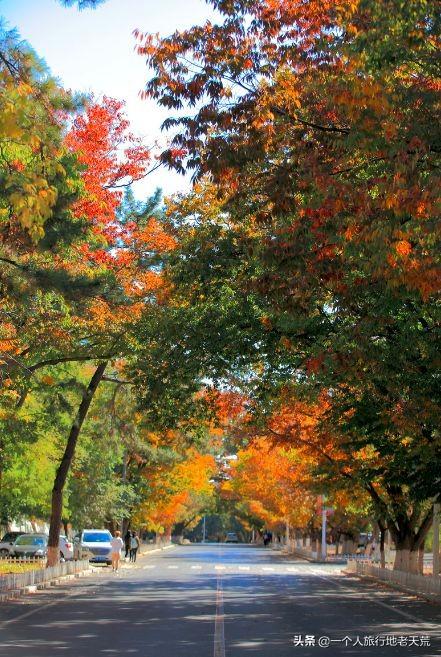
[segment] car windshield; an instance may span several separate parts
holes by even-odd
[[[83,535],[83,542],[92,543],[97,543],[104,542],[108,543],[111,539],[110,533],[106,532],[85,532]]]

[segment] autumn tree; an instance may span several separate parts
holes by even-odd
[[[130,131],[121,102],[106,98],[101,101],[89,100],[81,109],[48,75],[31,52],[17,45],[12,35],[7,35],[2,71],[5,79],[3,116],[5,123],[4,173],[6,177],[2,242],[7,270],[1,280],[5,290],[2,310],[5,316],[2,369],[4,381],[5,423],[21,425],[15,410],[25,404],[36,372],[68,362],[96,362],[95,370],[84,390],[55,479],[50,537],[50,560],[58,559],[58,537],[62,511],[62,494],[80,430],[91,402],[109,361],[123,354],[127,343],[125,336],[128,324],[136,321],[144,305],[151,305],[160,286],[160,273],[155,264],[158,251],[172,247],[174,241],[166,237],[159,221],[146,213],[158,201],[132,209],[130,216],[120,212],[124,189],[150,172],[150,153]],[[8,137],[6,127],[12,131],[12,139]]]
[[[180,117],[166,119],[165,127],[174,129],[173,147],[182,150],[175,167],[194,171],[196,178],[208,173],[214,183],[218,217],[225,218],[227,241],[241,259],[228,285],[255,317],[260,315],[264,329],[255,344],[264,355],[262,390],[302,375],[312,399],[332,388],[334,418],[345,411],[339,426],[347,458],[357,448],[370,450],[382,467],[361,471],[360,479],[381,516],[386,518],[398,549],[397,567],[407,567],[424,541],[431,519],[431,504],[438,499],[439,435],[435,419],[439,412],[436,389],[438,253],[437,200],[439,193],[439,132],[436,117],[438,97],[434,54],[440,22],[432,3],[423,2],[380,4],[368,1],[356,3],[214,2],[223,19],[218,25],[207,23],[162,39],[137,32],[140,54],[146,56],[155,73],[146,86],[146,94],[170,110],[180,110]],[[212,249],[208,263],[196,256],[193,261],[202,263],[207,277],[200,287],[194,317],[200,315],[225,252]],[[213,214],[199,203],[199,233],[202,237]],[[210,346],[203,340],[201,361],[207,360]],[[237,358],[225,344],[225,362]],[[184,279],[185,292],[195,299],[192,286]],[[187,115],[181,109],[194,105],[198,108]],[[164,162],[170,162],[170,149],[162,154]],[[220,362],[219,345],[211,351]]]
[[[167,466],[151,464],[144,469],[143,474],[147,481],[148,491],[135,516],[137,522],[160,535],[164,535],[169,541],[174,527],[179,523],[183,528],[198,521],[202,511],[210,505],[215,492],[210,480],[216,468],[213,456],[209,454],[198,453],[196,449],[190,449],[176,462]]]

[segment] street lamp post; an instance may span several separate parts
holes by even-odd
[[[203,519],[203,532],[202,543],[205,543],[206,539],[206,517],[204,514]]]
[[[326,500],[326,496],[322,494],[322,516],[321,539],[321,558],[326,561],[327,555],[327,544],[326,540],[327,524],[327,515]]]

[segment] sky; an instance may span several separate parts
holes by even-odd
[[[56,0],[0,0],[0,14],[7,22],[9,28],[16,27],[20,33],[46,62],[55,76],[60,80],[65,88],[85,92],[93,92],[97,97],[105,95],[125,100],[127,113],[133,132],[142,137],[149,146],[159,139],[164,143],[166,139],[165,133],[160,132],[161,123],[167,116],[167,112],[153,101],[140,99],[138,95],[150,75],[145,60],[134,52],[133,30],[137,28],[141,31],[166,35],[214,17],[212,10],[203,0],[109,0],[94,10],[89,9],[80,11],[75,7],[65,8]],[[162,188],[165,195],[189,189],[190,179],[161,168],[134,187],[135,195],[141,198],[149,194],[158,186]]]

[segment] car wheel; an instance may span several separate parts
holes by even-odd
[[[0,557],[4,558],[10,555],[9,550],[5,549],[1,549],[0,552]]]
[[[60,562],[65,562],[65,560],[63,552],[60,551]]]

